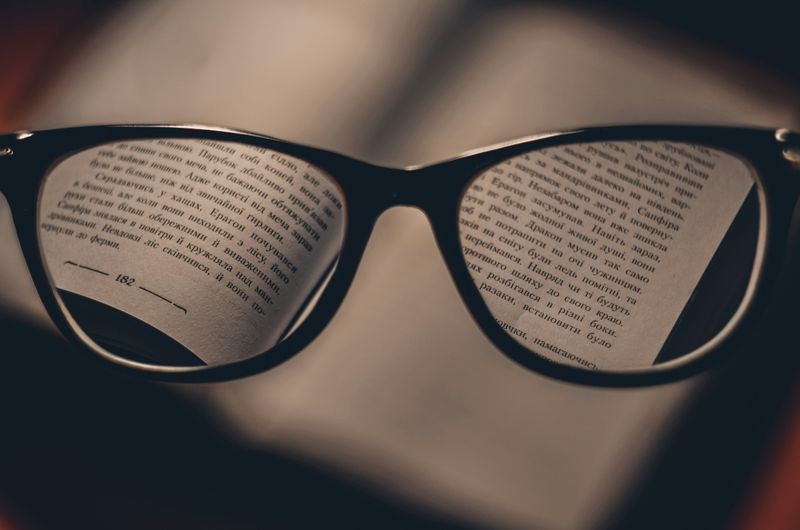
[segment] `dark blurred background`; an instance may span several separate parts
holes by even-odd
[[[0,528],[370,528],[799,528],[800,513],[794,502],[800,487],[800,360],[795,329],[798,319],[796,274],[742,354],[712,374],[654,389],[619,391],[580,388],[544,379],[504,360],[474,328],[450,285],[423,217],[408,211],[389,212],[379,222],[352,291],[330,328],[305,352],[265,375],[219,385],[162,385],[120,376],[73,352],[52,329],[37,300],[19,254],[7,206],[1,206],[0,394],[4,403],[0,436]],[[799,127],[800,64],[797,60],[796,12],[776,1],[747,6],[680,1],[658,6],[633,2],[568,3],[447,1],[435,2],[109,2],[69,1],[6,2],[0,8],[0,127],[5,130],[113,122],[208,122],[245,128],[336,150],[379,163],[406,165],[444,158],[470,148],[543,130],[589,124],[664,121]]]

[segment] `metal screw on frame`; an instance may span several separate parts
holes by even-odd
[[[13,155],[13,150],[9,147],[2,147],[4,148],[0,148],[0,157]]]
[[[796,146],[789,146],[791,147],[786,147],[782,150],[782,154],[785,160],[795,169],[800,170],[800,147]],[[788,129],[782,128],[776,131],[775,136],[778,141],[782,143],[786,143],[790,141],[792,136],[797,134]]]
[[[787,147],[783,149],[782,153],[785,160],[787,160],[793,168],[800,170],[800,148]]]

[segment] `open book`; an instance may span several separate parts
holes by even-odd
[[[730,63],[709,56],[625,19],[597,18],[598,12],[535,4],[500,3],[477,18],[463,16],[478,9],[466,2],[387,2],[374,9],[353,1],[320,3],[244,1],[236,4],[177,1],[128,3],[60,75],[56,86],[21,126],[32,129],[94,123],[187,122],[222,123],[329,148],[373,162],[399,166],[441,160],[464,150],[539,131],[613,123],[738,123],[797,126],[791,94],[747,71],[724,71]],[[163,386],[225,426],[235,443],[262,451],[289,451],[316,464],[339,468],[376,492],[387,493],[494,528],[593,528],[643,479],[654,479],[647,472],[648,457],[665,443],[673,422],[695,406],[692,395],[709,378],[647,388],[616,390],[562,384],[526,371],[508,360],[481,335],[457,295],[424,216],[411,208],[394,208],[379,219],[351,288],[335,318],[319,337],[291,361],[262,374],[224,384]],[[49,323],[36,298],[8,221],[2,234],[8,244],[0,269],[5,305],[38,316],[43,326]],[[95,413],[100,420],[107,411],[98,406]]]
[[[287,334],[334,264],[343,236],[342,197],[335,183],[321,170],[295,158],[249,145],[202,140],[158,139],[102,145],[74,154],[53,167],[45,180],[39,216],[43,253],[53,279],[76,322],[95,340],[136,359],[158,364],[213,364],[230,362],[266,351]]]

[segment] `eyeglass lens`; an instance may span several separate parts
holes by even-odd
[[[617,141],[566,145],[536,150],[502,162],[476,176],[461,195],[459,229],[463,255],[475,286],[499,327],[519,344],[554,362],[594,370],[630,370],[683,357],[708,343],[724,329],[741,305],[754,269],[759,227],[759,202],[752,168],[738,157],[723,151],[699,145],[661,141]]]
[[[326,172],[300,159],[246,144],[194,139],[167,138],[104,144],[71,154],[55,164],[46,175],[40,193],[38,217],[40,248],[53,283],[74,325],[106,351],[130,361],[163,366],[193,366],[225,364],[267,351],[291,333],[314,306],[336,263],[343,241],[346,211],[342,193]]]

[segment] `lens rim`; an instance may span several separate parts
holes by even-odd
[[[783,268],[791,216],[798,193],[798,181],[790,166],[780,161],[780,150],[786,146],[776,141],[775,130],[735,128],[715,126],[637,125],[592,128],[548,134],[471,152],[467,156],[447,162],[460,164],[458,171],[472,171],[468,182],[497,163],[534,149],[576,143],[637,140],[667,141],[701,144],[736,155],[752,167],[759,201],[759,232],[753,274],[740,306],[728,325],[711,341],[688,356],[651,367],[622,371],[596,371],[555,363],[531,352],[511,338],[493,319],[470,277],[461,249],[458,227],[460,196],[468,184],[459,190],[459,199],[451,204],[449,213],[438,216],[437,223],[449,227],[436,233],[443,251],[447,255],[457,252],[458,257],[448,262],[452,274],[459,285],[461,295],[481,329],[499,349],[515,362],[541,374],[574,383],[611,387],[639,387],[667,383],[694,375],[716,364],[728,356],[743,352],[750,346],[748,339],[756,335],[758,317],[765,313],[777,283],[788,271]],[[800,141],[795,132],[794,141]]]
[[[23,250],[36,286],[48,312],[61,332],[70,340],[82,345],[89,358],[128,372],[134,371],[159,380],[205,382],[227,380],[266,370],[289,359],[318,335],[333,315],[351,280],[365,242],[359,243],[358,232],[351,227],[363,217],[366,211],[350,204],[345,187],[353,183],[341,181],[336,175],[348,172],[357,162],[341,155],[272,138],[234,130],[191,126],[99,126],[38,132],[26,138],[29,150],[16,148],[16,153],[22,153],[16,162],[26,167],[29,178],[7,191]],[[74,319],[56,289],[46,263],[38,228],[40,198],[49,168],[79,151],[114,142],[165,138],[202,139],[233,142],[257,146],[307,161],[322,171],[338,190],[342,198],[342,230],[340,251],[326,288],[319,296],[318,302],[291,334],[270,350],[226,364],[203,366],[165,366],[134,361],[113,353],[95,342]]]

